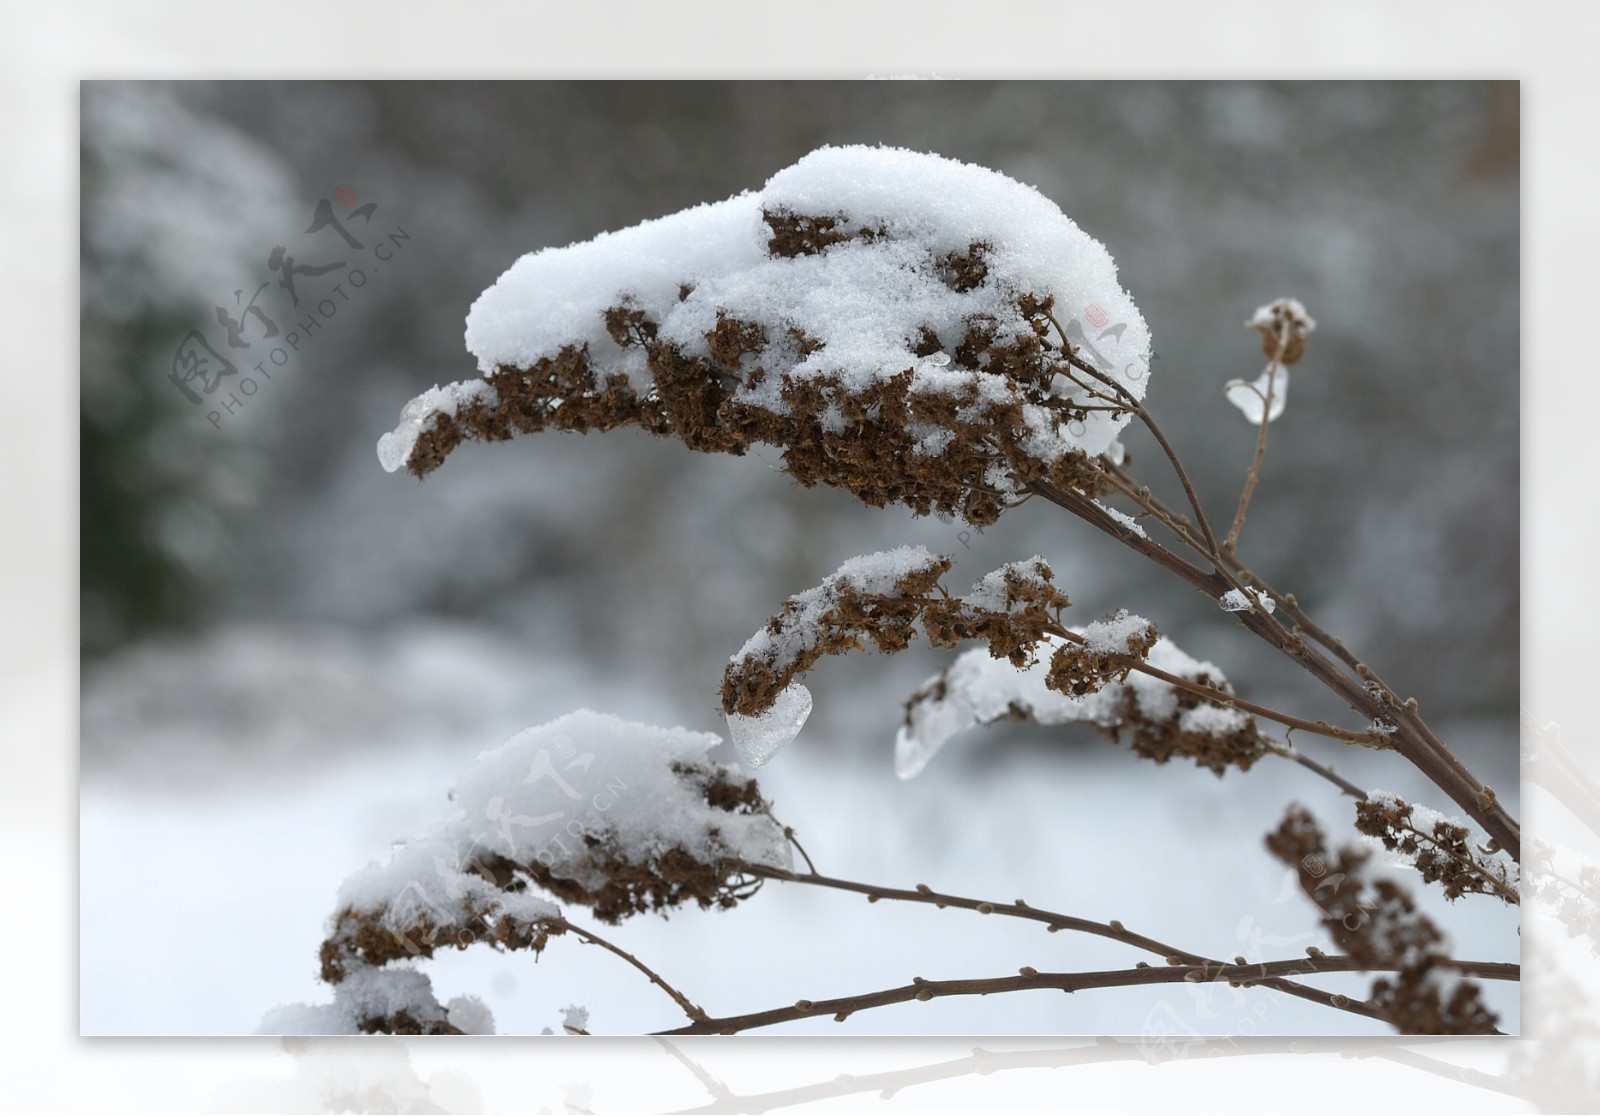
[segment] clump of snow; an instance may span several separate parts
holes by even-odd
[[[941,674],[929,679],[908,709],[907,722],[897,732],[894,763],[898,778],[909,779],[920,773],[952,736],[978,725],[991,723],[1010,717],[1015,709],[1025,710],[1033,721],[1045,725],[1095,720],[1113,715],[1113,698],[1106,694],[1113,686],[1078,700],[1047,688],[1049,657],[1042,653],[1022,669],[979,648],[962,653]],[[1063,645],[1056,637],[1045,637],[1048,648]]]
[[[1316,322],[1310,316],[1301,302],[1293,297],[1288,297],[1257,307],[1245,324],[1247,328],[1256,328],[1264,331],[1276,329],[1281,321],[1304,333],[1308,333],[1316,329]]]
[[[1132,644],[1138,641],[1148,641],[1153,626],[1147,619],[1130,613],[1124,608],[1108,619],[1087,624],[1081,631],[1089,649],[1102,654],[1137,654]]]
[[[1238,612],[1249,611],[1252,607],[1250,601],[1240,589],[1231,589],[1218,598],[1218,604],[1224,612]],[[1252,590],[1261,608],[1269,615],[1275,611],[1276,603],[1268,593],[1260,590]]]
[[[1052,573],[1042,557],[1036,555],[1026,560],[1009,563],[984,575],[961,600],[967,608],[980,612],[1001,615],[1027,608],[1034,600],[1027,590],[1048,590],[1052,581]]]
[[[453,998],[447,1008],[437,1001],[428,975],[414,969],[357,967],[335,986],[333,1002],[326,1004],[300,1004],[278,1007],[267,1011],[255,1033],[265,1035],[362,1035],[364,1022],[405,1017],[424,1028],[425,1033],[451,1026],[467,1034],[494,1034],[493,1013],[477,997],[465,996]]]
[[[1409,827],[1432,842],[1436,848],[1454,855],[1468,857],[1481,873],[1504,885],[1514,893],[1520,890],[1521,875],[1519,863],[1503,850],[1485,852],[1484,847],[1466,836],[1471,833],[1471,825],[1462,818],[1449,816],[1428,806],[1408,802],[1395,793],[1373,788],[1367,795],[1368,801],[1387,810],[1400,813]],[[1415,868],[1415,853],[1396,852],[1393,864],[1403,868]],[[1394,726],[1375,723],[1372,730],[1390,734],[1396,731]],[[1369,836],[1368,841],[1379,841]]]
[[[402,410],[399,423],[394,430],[378,439],[377,451],[380,462],[387,473],[403,469],[409,459],[416,441],[423,431],[429,428],[439,415],[455,416],[460,406],[476,399],[492,406],[498,398],[495,388],[485,380],[473,380],[437,386],[408,402]]]
[[[1206,703],[1180,712],[1177,689],[1165,681],[1134,671],[1123,683],[1110,683],[1080,699],[1049,688],[1050,648],[1076,645],[1048,635],[1035,661],[1020,668],[981,649],[969,650],[927,681],[909,703],[906,718],[896,735],[894,770],[902,780],[918,775],[951,738],[969,729],[1014,717],[1019,712],[1041,726],[1083,722],[1111,729],[1123,724],[1127,694],[1132,694],[1139,713],[1152,722],[1177,721],[1180,730],[1222,737],[1237,731],[1249,722],[1240,710]],[[1192,680],[1204,676],[1221,687],[1227,683],[1216,665],[1190,657],[1164,636],[1153,645],[1145,661],[1161,670]],[[1099,638],[1112,642],[1136,637],[1149,623],[1120,612],[1113,621],[1102,623]],[[1088,638],[1092,626],[1070,629]]]
[[[622,374],[640,395],[650,390],[650,375],[642,348],[619,347],[605,317],[612,307],[636,309],[687,358],[707,357],[720,319],[755,324],[775,346],[799,336],[810,340],[784,373],[793,382],[830,377],[853,393],[910,371],[913,391],[974,384],[987,406],[1022,399],[999,375],[944,367],[974,321],[986,321],[1000,342],[1032,335],[1033,325],[1018,304],[1053,298],[1053,311],[1086,359],[1137,399],[1150,381],[1150,335],[1138,308],[1120,285],[1111,255],[1038,191],[990,169],[896,147],[822,147],[772,177],[764,187],[574,244],[524,255],[475,301],[467,317],[465,341],[486,378],[502,367],[527,368],[569,350],[605,355],[606,374]],[[1034,406],[1024,415],[1030,451],[1048,464],[1073,449],[1093,455],[1108,451],[1130,415],[1125,411],[1088,411],[1080,421],[1057,422],[1047,408]],[[778,375],[744,382],[734,400],[786,414]],[[810,226],[811,245],[790,254],[770,250],[777,224],[788,219]],[[410,450],[407,422],[431,422],[424,409],[402,423],[384,461]],[[945,362],[919,354],[931,333]]]
[[[447,1019],[450,1024],[466,1035],[492,1035],[496,1033],[493,1013],[484,1002],[474,996],[464,995],[452,998],[446,1006]]]
[[[587,1033],[589,1021],[589,1011],[586,1007],[578,1005],[568,1005],[563,1011],[563,1029],[569,1033]]]
[[[337,909],[359,912],[380,912],[380,923],[399,938],[414,926],[426,925],[448,935],[453,931],[463,932],[476,917],[504,918],[525,926],[561,916],[558,907],[528,891],[514,893],[501,890],[477,866],[480,844],[466,818],[457,815],[434,826],[425,836],[397,842],[386,864],[374,862],[346,879],[338,892]]]
[[[561,921],[561,909],[538,893],[537,869],[597,893],[618,865],[653,870],[667,854],[685,854],[704,866],[736,861],[790,870],[789,840],[767,812],[736,804],[709,788],[721,779],[736,799],[747,784],[733,769],[707,759],[721,739],[713,734],[633,723],[611,715],[582,710],[518,734],[498,747],[481,752],[452,790],[450,812],[419,837],[396,843],[386,864],[371,863],[342,884],[323,955],[325,978],[334,982],[334,1003],[276,1008],[261,1024],[264,1033],[357,1033],[366,1024],[403,1015],[430,1032],[493,1033],[488,1009],[474,1000],[453,1000],[448,1008],[438,1005],[425,974],[387,962],[481,941],[528,944],[541,925]],[[382,944],[379,963],[371,963],[373,930]]]
[[[455,787],[454,800],[476,846],[525,864],[535,860],[555,875],[595,888],[605,882],[595,857],[612,855],[632,864],[645,864],[676,848],[705,864],[731,858],[787,869],[791,864],[788,844],[778,824],[765,814],[742,814],[710,806],[701,786],[683,776],[684,769],[722,770],[706,757],[721,741],[716,734],[632,723],[611,715],[582,710],[520,733],[499,747],[481,754]]]

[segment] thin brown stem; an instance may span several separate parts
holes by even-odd
[[[902,889],[818,875],[790,873],[760,865],[744,864],[742,869],[752,875],[865,895],[871,903],[886,900],[927,904],[939,909],[954,908],[1042,923],[1049,932],[1069,931],[1112,940],[1162,958],[1170,966],[1209,969],[1225,968],[1225,963],[1178,947],[1128,929],[1119,921],[1102,922],[1031,906],[1020,898],[1008,903],[937,892],[920,883],[913,889]],[[1342,996],[1334,996],[1278,975],[1253,982],[1308,1001],[1368,1015]],[[1517,979],[1506,974],[1510,969],[1489,967],[1484,974],[1499,979]],[[1451,960],[1439,962],[1454,967],[1464,964]],[[1327,957],[1319,952],[1313,958]]]
[[[1340,775],[1330,766],[1315,761],[1289,744],[1282,744],[1268,740],[1266,744],[1267,749],[1275,755],[1295,763],[1315,773],[1337,787],[1346,795],[1364,801],[1368,795],[1367,791]]]
[[[910,983],[879,991],[818,1001],[800,1000],[786,1007],[699,1021],[662,1033],[667,1035],[730,1034],[818,1016],[832,1015],[839,1022],[858,1012],[892,1004],[957,996],[976,996],[1032,990],[1057,990],[1069,993],[1098,988],[1142,986],[1163,984],[1225,982],[1240,986],[1266,984],[1289,977],[1323,973],[1396,971],[1397,965],[1374,965],[1350,957],[1324,955],[1252,964],[1212,965],[1179,965],[1086,972],[1041,972],[1027,967],[1014,976],[972,979],[932,980],[914,978]],[[1301,986],[1312,997],[1333,1007],[1382,1021],[1384,1015],[1366,1002]],[[1454,966],[1467,975],[1509,980],[1518,980],[1519,967],[1511,964],[1464,962]]]
[[[1271,418],[1271,409],[1274,399],[1278,375],[1284,370],[1276,356],[1269,364],[1267,371],[1267,388],[1263,401],[1263,411],[1253,456],[1230,529],[1222,550],[1228,554],[1234,553],[1255,490],[1259,482],[1261,466],[1266,451]]]
[[[807,852],[795,835],[792,827],[784,827],[784,833],[786,838],[800,854],[811,873],[816,874],[815,865]]]
[[[665,992],[693,1022],[707,1019],[706,1013],[632,953],[592,932],[565,919],[551,920],[552,927],[558,926],[574,934],[587,943],[601,947],[627,962]]]
[[[1520,827],[1489,790],[1445,747],[1410,707],[1396,705],[1386,691],[1372,692],[1363,679],[1355,678],[1256,609],[1238,614],[1240,623],[1293,660],[1362,715],[1374,721],[1384,718],[1397,723],[1392,739],[1396,749],[1473,818],[1498,845],[1520,861]],[[1030,489],[1148,558],[1216,601],[1230,585],[1220,573],[1207,573],[1152,540],[1135,533],[1086,496],[1036,480]]]
[[[1155,439],[1167,457],[1186,494],[1208,547],[1210,557],[1219,557],[1219,551],[1209,523],[1190,478],[1175,450],[1148,409],[1119,383],[1106,376],[1087,362],[1077,357],[1064,329],[1056,318],[1046,312],[1061,338],[1062,354],[1069,364],[1112,388],[1133,413],[1137,415]]]

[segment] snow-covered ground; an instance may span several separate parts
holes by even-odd
[[[478,751],[583,705],[659,722],[668,703],[474,629],[416,624],[366,635],[274,626],[222,629],[201,640],[118,658],[85,679],[81,808],[81,1031],[86,1034],[238,1034],[252,1032],[274,1006],[332,998],[316,979],[317,951],[341,881],[445,813],[447,791]],[[1184,763],[1158,767],[1119,752],[1079,725],[1047,730],[1001,725],[960,737],[914,782],[895,778],[891,731],[832,747],[807,732],[759,773],[762,789],[825,874],[1011,901],[1124,924],[1187,949],[1219,957],[1293,958],[1321,940],[1312,910],[1260,843],[1291,798],[1308,804],[1340,832],[1350,810],[1305,771],[1270,760],[1221,780]],[[882,902],[790,884],[772,883],[733,911],[641,916],[606,931],[716,1015],[755,1010],[928,979],[1129,966],[1142,956],[1117,944],[968,912]],[[825,1018],[773,1028],[787,1033],[1122,1034],[1169,1042],[1188,1034],[1384,1033],[1364,1020],[1268,992],[1210,985],[936,1000],[863,1012],[842,1026]],[[636,1032],[681,1024],[676,1007],[617,957],[564,938],[537,958],[476,948],[427,963],[440,1000],[471,993],[490,1005],[500,1032],[558,1031],[568,1005],[586,1006],[594,1033]],[[1505,961],[1518,955],[1517,913],[1477,896],[1450,906],[1420,886],[1425,908],[1451,933],[1461,956]],[[865,678],[817,685],[819,703],[886,701],[870,675],[887,661],[862,655],[850,664]],[[1519,1028],[1517,988],[1488,989],[1503,1030]],[[1325,988],[1360,991],[1359,977],[1324,977]],[[685,727],[726,734],[708,703],[706,722]],[[1382,784],[1405,795],[1418,789],[1404,778]]]

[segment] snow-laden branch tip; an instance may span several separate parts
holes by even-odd
[[[386,863],[372,863],[343,882],[321,951],[322,979],[335,987],[332,1004],[280,1007],[262,1022],[269,1033],[478,1033],[492,1029],[492,1019],[477,1001],[439,1005],[426,976],[408,965],[442,950],[482,943],[497,949],[541,951],[550,937],[574,930],[551,897],[590,908],[595,918],[611,923],[636,913],[684,905],[730,907],[748,891],[743,865],[791,870],[790,844],[751,780],[707,757],[721,739],[713,734],[655,727],[583,710],[521,733],[478,756],[451,793],[448,815],[421,836],[397,844]]]
[[[988,523],[1034,479],[1068,483],[1082,470],[1074,462],[1109,451],[1131,411],[1104,383],[1083,378],[1051,338],[1053,316],[1085,360],[1136,401],[1147,389],[1150,367],[1150,335],[1105,249],[1037,191],[991,170],[901,148],[824,147],[774,176],[764,188],[519,260],[471,307],[465,336],[484,386],[447,385],[414,400],[380,450],[385,467],[425,474],[465,438],[493,440],[547,428],[583,431],[634,425],[708,451],[742,452],[757,441],[786,447],[785,468],[803,482],[842,486],[872,504],[896,502]]]
[[[903,650],[919,635],[938,648],[966,640],[985,640],[990,653],[1022,664],[1070,601],[1053,586],[1051,569],[1039,558],[1008,564],[982,577],[964,597],[951,597],[938,582],[952,562],[919,546],[907,546],[850,559],[819,585],[788,598],[780,611],[732,657],[724,675],[722,698],[733,740],[746,767],[759,767],[797,735],[811,708],[811,695],[796,679],[824,656],[848,653],[870,644],[886,654]]]

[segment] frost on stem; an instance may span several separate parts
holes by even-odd
[[[1497,1018],[1481,1001],[1478,985],[1460,976],[1450,961],[1448,939],[1427,916],[1418,911],[1409,892],[1374,866],[1367,851],[1352,847],[1330,850],[1323,832],[1308,811],[1291,806],[1279,828],[1265,838],[1268,851],[1296,872],[1301,889],[1323,913],[1323,924],[1338,951],[1374,968],[1394,968],[1397,973],[1376,978],[1368,1001],[1386,1021],[1405,1034],[1492,1034]]]
[[[1136,400],[1148,384],[1150,336],[1107,251],[1038,192],[991,170],[902,149],[826,146],[773,177],[763,189],[519,260],[471,308],[466,335],[482,379],[437,390],[412,403],[380,451],[385,467],[426,475],[464,439],[499,440],[548,428],[581,432],[636,426],[704,452],[743,453],[758,442],[782,447],[784,468],[802,484],[839,486],[873,506],[900,504],[988,525],[1032,482],[1094,495],[1102,486],[1090,459],[1109,450],[1131,412],[1112,387],[1084,377],[1048,339],[1052,313],[1079,341],[1080,356]],[[1080,311],[1096,326],[1091,336],[1076,321]]]
[[[1387,791],[1371,790],[1366,801],[1356,803],[1356,830],[1377,840],[1417,869],[1426,883],[1440,882],[1448,899],[1454,900],[1467,893],[1494,895],[1511,905],[1519,903],[1519,868],[1504,852],[1486,852],[1472,841],[1467,825],[1423,806],[1412,804]]]
[[[334,1004],[281,1009],[262,1025],[268,1031],[455,1033],[481,1017],[470,1004],[455,1014],[434,1002],[426,976],[406,966],[438,951],[482,944],[498,949],[542,951],[551,938],[573,930],[547,895],[590,909],[601,922],[615,923],[633,914],[684,906],[730,908],[759,885],[743,871],[746,864],[790,870],[789,845],[781,827],[772,819],[754,781],[706,757],[718,736],[633,723],[584,710],[521,733],[477,758],[453,790],[450,814],[421,837],[399,843],[386,864],[373,863],[343,883],[321,952],[321,977],[335,988]]]
[[[1240,710],[1214,702],[1155,677],[1130,669],[1129,657],[1186,680],[1231,694],[1231,687],[1219,668],[1186,655],[1145,620],[1122,611],[1107,621],[1069,630],[1083,642],[1047,635],[1040,645],[1051,652],[1020,668],[976,649],[965,653],[928,680],[906,703],[904,720],[896,738],[895,765],[900,778],[915,777],[952,737],[971,728],[1011,719],[1046,725],[1085,723],[1143,757],[1162,763],[1181,755],[1221,775],[1231,766],[1246,770],[1266,751],[1254,719]]]
[[[1022,666],[1070,601],[1053,585],[1050,567],[1038,557],[1004,566],[984,576],[965,597],[950,597],[938,581],[951,568],[950,558],[909,546],[850,559],[820,585],[789,598],[778,613],[733,656],[725,672],[721,699],[744,764],[758,767],[799,731],[791,709],[799,702],[809,711],[810,696],[796,679],[823,657],[863,649],[869,643],[884,654],[904,650],[919,633],[937,648],[968,640],[985,640],[989,653]]]
[[[1250,600],[1240,589],[1230,589],[1218,599],[1219,608],[1227,612],[1248,612],[1252,607]],[[1268,593],[1258,590],[1252,591],[1260,607],[1269,615],[1275,611],[1276,603]]]

